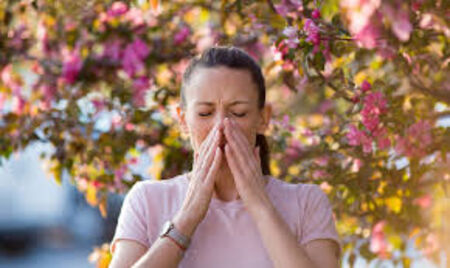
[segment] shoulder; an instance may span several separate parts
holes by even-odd
[[[155,194],[180,190],[184,185],[185,180],[184,175],[185,174],[181,174],[176,176],[169,179],[161,180],[148,180],[140,181],[134,184],[130,191],[131,192],[138,192],[145,195],[150,193]]]
[[[327,196],[318,185],[314,184],[300,183],[291,183],[271,176],[272,184],[273,185],[271,188],[272,194],[281,198],[286,198],[288,194],[295,197],[296,201],[299,205],[300,209],[304,210],[312,207],[323,206],[327,206],[329,205]]]
[[[299,183],[291,183],[275,177],[270,176],[273,191],[277,192],[291,191],[295,193],[299,198],[308,200],[313,199],[326,197],[326,195],[319,186],[315,184]]]
[[[146,211],[150,210],[154,212],[159,211],[164,214],[171,213],[177,210],[180,203],[182,203],[184,194],[187,186],[187,181],[183,174],[164,180],[148,180],[140,181],[134,184],[128,193],[126,198],[128,199],[139,207]]]

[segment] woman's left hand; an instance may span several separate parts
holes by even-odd
[[[253,208],[257,209],[265,205],[262,203],[268,201],[268,197],[266,191],[265,191],[266,179],[262,173],[261,166],[261,162],[259,154],[259,147],[253,148],[236,122],[229,118],[225,118],[225,135],[226,139],[225,152],[226,159],[235,181],[236,188],[242,200],[247,208],[253,209]]]

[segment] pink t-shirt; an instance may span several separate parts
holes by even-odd
[[[213,197],[206,215],[191,238],[191,243],[179,265],[180,268],[225,267],[273,267],[257,228],[250,215],[246,210],[241,200],[236,200],[225,202]],[[134,185],[125,198],[118,221],[115,234],[111,244],[111,251],[114,251],[115,242],[119,239],[131,239],[149,248],[156,239],[164,222],[173,218],[183,203],[189,182],[186,173],[168,180],[156,181],[152,180],[139,182]],[[272,202],[282,217],[288,224],[301,245],[316,239],[331,239],[337,242],[341,250],[341,243],[335,228],[331,207],[328,198],[316,184],[291,184],[269,176],[269,181],[266,185],[266,191]]]

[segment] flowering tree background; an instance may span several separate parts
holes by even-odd
[[[274,105],[275,113],[267,135],[271,146],[271,170],[273,175],[290,182],[317,183],[327,193],[333,205],[338,229],[351,263],[359,255],[369,258],[389,258],[407,267],[412,262],[406,251],[409,241],[431,258],[436,258],[450,238],[444,215],[450,212],[448,189],[450,178],[450,131],[446,123],[450,113],[449,36],[449,1],[413,0],[343,0],[303,1],[299,0],[265,1],[171,1],[143,0],[116,2],[104,0],[62,1],[46,0],[8,0],[0,2],[0,154],[6,158],[36,141],[54,145],[53,153],[42,157],[58,182],[65,171],[91,205],[96,206],[106,218],[107,192],[125,193],[136,181],[147,178],[166,179],[190,168],[192,156],[187,137],[182,136],[175,120],[174,108],[178,101],[181,75],[190,58],[212,45],[235,45],[247,51],[261,64],[266,80],[268,101]],[[133,171],[144,154],[153,160],[145,176]],[[107,265],[110,257],[106,245],[93,255],[99,266]]]

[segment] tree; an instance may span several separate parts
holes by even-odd
[[[275,105],[275,114],[268,135],[271,146],[271,169],[273,175],[293,183],[306,182],[319,184],[332,201],[340,233],[352,261],[358,253],[369,259],[387,257],[408,266],[410,259],[405,253],[406,243],[412,238],[425,254],[436,255],[439,244],[449,240],[443,216],[449,209],[448,200],[450,131],[444,124],[450,113],[449,39],[448,2],[427,0],[313,1],[288,0],[276,1],[171,1],[163,4],[156,0],[115,2],[95,0],[74,1],[30,0],[0,2],[0,153],[5,158],[36,141],[51,143],[56,150],[46,157],[57,182],[65,170],[90,204],[98,207],[105,217],[107,192],[125,192],[143,176],[130,169],[142,155],[149,154],[153,159],[148,176],[157,179],[169,178],[191,167],[192,157],[187,140],[181,137],[172,109],[177,103],[182,72],[189,59],[211,45],[233,45],[246,49],[261,65],[265,74],[269,101]],[[110,122],[104,127],[98,122]],[[393,251],[402,252],[396,258]]]

